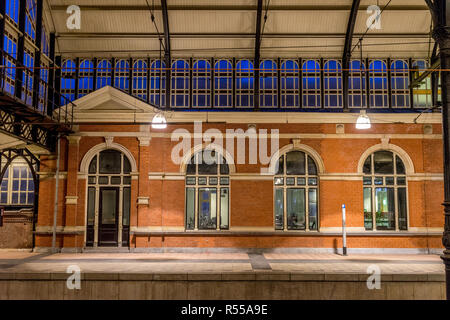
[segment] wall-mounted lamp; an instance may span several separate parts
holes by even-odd
[[[366,113],[366,111],[361,109],[359,117],[357,118],[356,125],[356,129],[370,129],[371,127],[371,123],[370,119]]]
[[[167,128],[167,122],[165,117],[163,113],[162,112],[158,112],[153,118],[151,124],[153,129],[163,129]]]

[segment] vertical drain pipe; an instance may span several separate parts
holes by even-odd
[[[57,223],[58,201],[59,180],[60,162],[60,136],[58,133],[57,140],[57,161],[56,165],[55,182],[55,187],[54,208],[53,225],[52,246],[52,252],[55,253],[57,252],[56,247],[56,231]]]

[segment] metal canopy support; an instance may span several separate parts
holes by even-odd
[[[165,91],[166,99],[166,103],[165,108],[168,109],[170,108],[171,80],[171,58],[170,41],[170,37],[169,22],[167,4],[166,0],[161,0],[162,15],[163,19],[164,37],[164,59],[166,66],[166,73],[165,71],[166,79],[166,93]]]
[[[348,95],[349,85],[348,81],[349,75],[349,65],[351,57],[351,50],[355,24],[357,16],[359,5],[360,7],[360,0],[353,0],[349,18],[347,28],[345,39],[344,47],[342,59],[342,76],[343,98],[343,111],[349,111]]]
[[[262,9],[263,5],[262,0],[258,0],[257,6],[256,29],[255,33],[254,68],[254,109],[255,111],[259,109],[259,88],[260,72],[259,68],[260,62],[260,57],[261,35],[261,31]]]
[[[18,22],[19,31],[17,49],[17,62],[16,66],[15,85],[15,96],[21,99],[23,83],[23,73],[24,69],[20,67],[23,65],[24,51],[25,28],[26,6],[26,0],[20,0],[19,3],[19,24]]]
[[[441,71],[442,112],[443,130],[444,169],[444,205],[445,222],[442,240],[445,249],[441,257],[445,263],[446,281],[446,294],[447,300],[450,300],[450,96],[450,79],[448,71]],[[448,5],[447,0],[436,0],[433,2],[430,0],[425,1],[429,5],[433,20],[433,38],[439,45],[440,51],[441,69],[446,70],[450,68],[450,34],[449,30],[450,20],[450,5]]]
[[[0,21],[0,40],[1,38],[0,45],[0,62],[3,62],[3,58],[4,42],[4,34],[5,24],[6,16],[5,18],[6,12],[6,1],[0,1],[0,14],[2,17]],[[0,70],[1,73],[6,72],[4,69],[2,70]],[[3,81],[4,81],[3,77],[2,80]]]
[[[52,32],[51,34],[50,32],[49,47],[49,55],[50,61],[49,65],[50,69],[49,68],[48,87],[48,96],[47,111],[47,115],[50,116],[52,115],[53,111],[56,107],[55,94],[55,65],[55,49],[56,37],[54,32]]]
[[[42,47],[41,48],[42,34],[42,22],[43,4],[43,0],[36,0],[36,23],[35,44],[36,48],[35,50],[33,80],[32,107],[36,109],[38,108],[39,96],[40,74],[41,68],[40,70]]]

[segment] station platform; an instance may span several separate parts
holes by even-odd
[[[445,299],[445,279],[444,266],[439,255],[411,254],[351,254],[344,256],[337,254],[311,253],[128,253],[102,252],[80,253],[37,253],[22,251],[0,251],[0,299],[155,299],[159,300],[174,299],[186,300],[231,299],[295,300],[310,299]],[[74,274],[67,269],[80,270],[80,289],[67,287],[67,279]],[[377,289],[375,274],[380,271],[380,281]]]

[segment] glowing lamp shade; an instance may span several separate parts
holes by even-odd
[[[153,118],[152,120],[152,124],[151,124],[153,129],[165,129],[167,126],[167,124],[165,116],[161,113],[157,113]]]
[[[356,129],[370,129],[371,127],[371,123],[370,119],[367,115],[365,110],[361,110],[361,112],[356,122]]]

